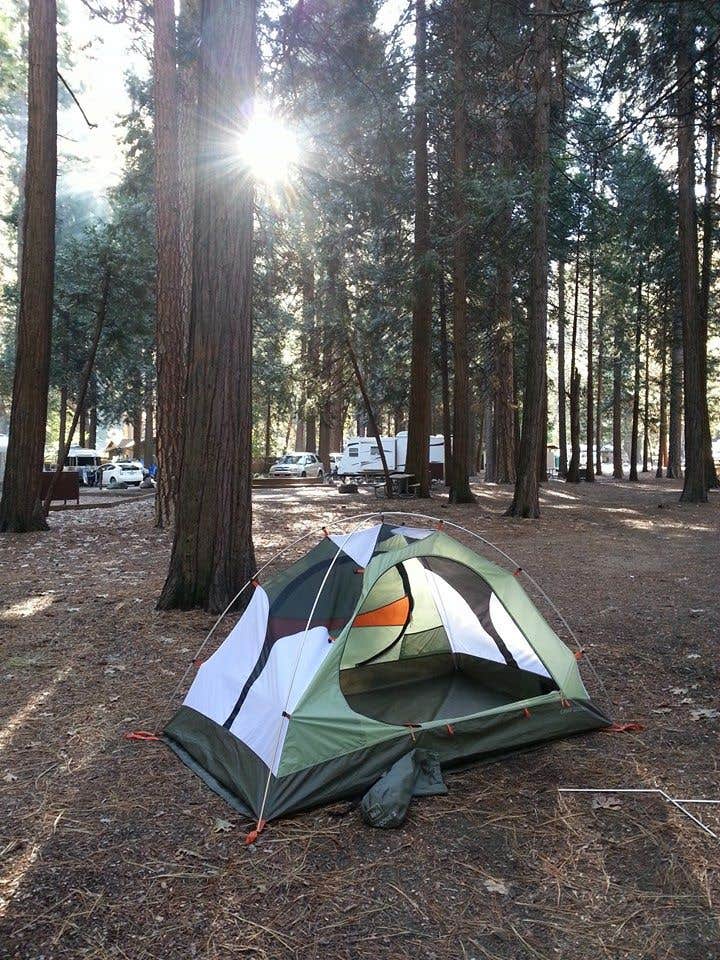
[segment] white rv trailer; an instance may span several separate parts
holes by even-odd
[[[351,437],[345,444],[338,466],[338,474],[343,477],[350,476],[382,474],[383,468],[378,445],[375,437]],[[405,471],[408,439],[407,431],[401,431],[394,437],[380,437],[389,471],[400,472]],[[444,435],[432,435],[429,439],[429,460],[432,478],[444,478]]]

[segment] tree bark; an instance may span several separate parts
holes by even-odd
[[[604,315],[601,289],[598,289],[599,307],[599,312],[597,338],[598,345],[597,358],[596,414],[595,419],[595,467],[597,475],[602,475],[602,414],[604,347]]]
[[[406,468],[420,485],[418,492],[421,497],[430,497],[429,440],[431,428],[432,290],[432,280],[430,260],[430,224],[428,186],[427,113],[427,17],[425,0],[416,0],[415,69],[414,133],[413,138],[415,160],[414,169],[415,204],[414,249],[414,289],[408,439]]]
[[[304,341],[306,346],[304,375],[309,385],[305,405],[305,451],[317,453],[317,432],[316,423],[317,387],[320,376],[319,365],[319,332],[317,326],[317,308],[314,265],[309,258],[303,258],[301,268],[302,319]]]
[[[150,466],[156,458],[155,440],[154,405],[154,400],[152,384],[147,384],[144,405],[144,417],[145,423],[143,448],[144,446],[144,462],[146,467]]]
[[[571,373],[569,398],[570,418],[571,457],[566,476],[566,482],[579,483],[580,453],[580,375],[576,365],[579,301],[580,273],[580,237],[578,232],[576,246],[574,282],[573,321],[571,339]]]
[[[199,60],[198,140],[194,223],[192,312],[186,404],[192,415],[186,418],[174,541],[168,576],[158,604],[161,609],[201,607],[215,612],[224,609],[255,571],[251,517],[252,391],[253,188],[249,171],[238,171],[233,141],[226,133],[228,117],[234,117],[240,130],[247,123],[254,94],[256,70],[256,9],[253,0],[239,5],[231,0],[203,0]]]
[[[178,61],[177,78],[178,100],[178,165],[180,198],[179,206],[180,256],[180,290],[183,333],[183,349],[186,357],[191,312],[194,190],[195,186],[195,158],[197,147],[198,43],[199,21],[199,0],[180,0],[178,24]]]
[[[493,398],[494,424],[493,434],[494,448],[494,481],[500,483],[514,483],[516,479],[516,457],[514,429],[514,351],[512,317],[512,270],[507,251],[502,244],[502,240],[498,237],[498,259],[496,283],[496,305]],[[507,238],[512,226],[510,206],[506,206],[499,221],[501,237]],[[502,157],[506,155],[502,149]]]
[[[562,478],[566,477],[568,469],[567,444],[567,427],[566,414],[567,406],[565,364],[565,263],[561,260],[558,265],[558,421],[559,443],[559,473]]]
[[[678,9],[677,55],[678,167],[678,217],[681,305],[683,329],[685,440],[685,475],[681,501],[690,502],[707,502],[707,468],[704,439],[704,414],[705,410],[703,364],[705,348],[703,342],[704,327],[698,300],[698,244],[695,191],[694,104],[695,81],[694,56],[694,24],[689,3],[679,3]]]
[[[644,354],[644,379],[643,388],[644,392],[643,403],[643,447],[642,472],[645,473],[649,471],[649,390],[650,386],[649,375],[649,315],[645,323]]]
[[[442,410],[444,445],[444,470],[446,486],[448,485],[451,473],[452,453],[452,429],[451,422],[452,412],[450,392],[449,367],[449,349],[447,325],[447,309],[444,264],[441,263],[438,280],[438,308],[440,324],[441,385],[442,389]]]
[[[65,447],[65,441],[67,425],[68,397],[68,389],[67,384],[69,360],[68,325],[69,317],[59,310],[62,319],[61,374],[62,379],[60,393],[59,426],[58,447],[57,462],[62,463],[63,452]]]
[[[488,397],[485,402],[484,425],[483,436],[480,446],[484,448],[484,481],[490,483],[496,482],[497,473],[495,462],[495,446],[494,437],[495,429],[493,403],[492,399]],[[481,452],[480,450],[477,457],[480,457]]]
[[[97,443],[97,385],[94,373],[91,377],[89,389],[89,395],[90,397],[88,411],[88,444],[89,448],[95,450]]]
[[[675,310],[673,315],[670,380],[670,402],[669,425],[668,459],[666,477],[677,479],[682,478],[683,390],[683,365],[684,367],[682,320],[679,310]]]
[[[629,480],[638,481],[637,463],[638,455],[640,390],[640,358],[642,323],[642,269],[639,270],[637,284],[637,298],[635,332],[633,405],[632,410],[631,443]]]
[[[590,227],[588,241],[589,266],[588,275],[588,314],[587,347],[586,421],[586,471],[585,478],[587,482],[594,482],[594,409],[595,400],[593,384],[593,336],[594,314],[594,269],[595,265],[594,234],[594,204],[596,185],[596,168],[597,160],[593,157],[591,194],[590,197]]]
[[[622,480],[624,476],[623,465],[622,440],[622,398],[623,380],[622,361],[623,339],[623,317],[617,316],[614,323],[613,346],[613,451],[613,478]]]
[[[157,451],[156,526],[161,527],[172,521],[175,512],[182,453],[182,435],[186,373],[185,330],[183,311],[183,280],[181,258],[181,201],[179,171],[179,143],[178,124],[179,96],[176,61],[176,26],[173,0],[153,0],[154,28],[154,50],[153,69],[154,89],[156,220],[157,249],[156,311],[157,415]]]
[[[703,440],[707,488],[716,490],[720,485],[720,480],[716,472],[712,448],[708,402],[707,379],[707,348],[710,294],[713,276],[712,260],[713,254],[714,206],[717,183],[717,165],[718,161],[714,109],[715,50],[707,54],[705,73],[705,134],[704,197],[702,213],[702,255],[699,305],[701,329],[700,336],[702,384],[701,393],[703,408]]]
[[[61,463],[60,459],[65,446],[66,429],[67,425],[68,391],[66,384],[63,382],[60,392],[59,417],[58,454],[58,463]]]
[[[667,404],[666,400],[667,390],[667,316],[665,311],[662,319],[661,340],[660,348],[661,354],[661,371],[659,389],[659,426],[658,455],[656,477],[661,478],[667,462]]]
[[[539,501],[538,465],[544,433],[543,416],[545,409],[547,326],[549,153],[551,65],[550,0],[537,0],[535,7],[533,42],[535,53],[534,61],[535,109],[533,139],[533,198],[531,220],[532,230],[531,291],[528,315],[528,333],[527,364],[523,405],[523,420],[514,497],[506,514],[524,517],[539,517]]]
[[[55,211],[57,164],[57,16],[55,0],[30,0],[28,10],[28,120],[23,222],[23,239],[16,355],[8,444],[0,510],[0,532],[23,532],[48,528],[40,499],[41,477],[44,459],[52,327],[55,245]]]
[[[472,503],[476,501],[469,486],[470,438],[469,355],[467,321],[467,214],[465,196],[466,154],[466,89],[465,66],[466,19],[467,13],[465,0],[453,0],[452,12],[453,16],[454,107],[453,112],[453,170],[452,181],[454,224],[453,257],[453,334],[454,356],[453,450],[449,497],[452,503]]]

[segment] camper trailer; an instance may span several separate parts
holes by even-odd
[[[99,451],[74,445],[69,448],[68,455],[65,460],[63,469],[67,471],[71,471],[80,473],[80,482],[84,485],[91,485],[95,483],[97,469],[103,461],[103,459]]]
[[[384,471],[377,441],[374,437],[353,437],[345,443],[338,467],[338,473],[341,477],[380,474]],[[407,431],[402,431],[394,437],[380,437],[389,471],[401,472],[405,470],[406,463],[408,436]],[[432,479],[444,479],[444,435],[432,435],[429,439],[429,460]]]

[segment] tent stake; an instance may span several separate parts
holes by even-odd
[[[677,808],[705,832],[715,839],[720,839],[715,833],[700,820],[682,806],[682,803],[701,803],[718,804],[720,800],[681,800],[671,797],[664,790],[657,788],[558,788],[558,793],[599,793],[622,794],[649,794],[660,795],[669,803]]]

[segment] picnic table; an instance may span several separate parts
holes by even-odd
[[[394,495],[400,498],[416,496],[420,485],[419,483],[414,483],[414,474],[406,473],[392,472],[390,478]],[[374,488],[376,497],[381,496],[380,491],[385,491],[385,482],[383,478],[382,482],[375,483]]]

